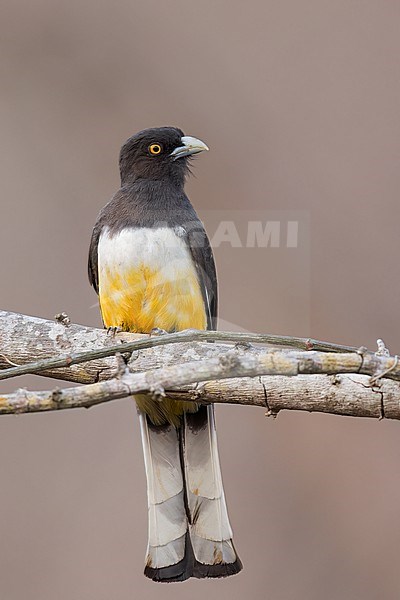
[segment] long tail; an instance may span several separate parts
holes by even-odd
[[[186,413],[182,419],[181,427],[177,429],[171,425],[153,426],[144,413],[140,413],[140,421],[147,479],[149,518],[149,536],[145,571],[145,575],[156,581],[183,581],[191,577],[225,577],[239,572],[242,566],[232,541],[232,532],[227,513],[219,462],[213,405],[200,407],[197,413]]]

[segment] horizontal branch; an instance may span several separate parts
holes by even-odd
[[[158,336],[123,333],[118,333],[118,343],[115,343],[115,337],[109,335],[103,330],[98,330],[77,325],[66,325],[56,322],[4,311],[0,311],[0,348],[7,348],[7,353],[0,354],[0,380],[27,374],[41,374],[52,377],[54,369],[68,368],[69,376],[73,374],[70,367],[84,363],[114,356],[117,352],[130,353],[145,349],[172,344],[194,342],[227,342],[241,344],[265,344],[311,350],[338,352],[357,352],[357,348],[320,341],[309,338],[303,338],[266,334],[189,330]],[[28,355],[33,354],[42,358],[32,362],[28,360]],[[107,364],[98,366],[97,372],[108,368]],[[78,376],[83,374],[82,370],[78,369]],[[68,348],[70,353],[65,355]]]
[[[8,368],[11,362],[20,366],[29,364],[28,372],[81,383],[110,379],[119,371],[115,352],[131,355],[131,370],[143,371],[171,364],[203,359],[222,355],[232,350],[232,345],[220,343],[192,342],[192,338],[212,334],[235,338],[236,334],[228,332],[207,332],[190,330],[173,334],[167,334],[155,337],[126,333],[118,333],[119,344],[103,330],[75,325],[64,325],[50,321],[13,313],[0,313],[0,368],[5,368],[5,373],[15,370]],[[397,357],[374,354],[363,349],[353,352],[327,352],[268,349],[252,346],[244,342],[236,345],[238,352],[241,348],[249,356],[257,357],[264,353],[275,365],[292,362],[291,371],[286,367],[284,373],[277,370],[275,374],[286,374],[357,373],[400,380],[400,368]],[[245,334],[261,338],[264,334]],[[32,364],[40,364],[40,368],[34,369]],[[103,357],[111,353],[115,356]],[[31,363],[35,357],[40,359]],[[17,374],[22,374],[22,368]]]
[[[57,388],[42,392],[31,392],[20,390],[0,397],[0,415],[48,411],[92,406],[140,393],[148,393],[160,401],[166,395],[174,399],[206,403],[211,402],[258,406],[265,407],[267,416],[275,416],[282,410],[297,410],[363,417],[400,419],[400,383],[383,379],[377,386],[370,386],[368,377],[361,375],[300,375],[293,377],[266,374],[287,369],[284,365],[279,366],[261,356],[255,361],[244,355],[239,357],[233,353],[227,356],[166,367],[142,373],[131,373],[127,368],[117,377],[107,381],[61,390]]]
[[[327,352],[288,350],[248,345],[242,342],[235,345],[219,342],[211,343],[190,341],[199,334],[212,333],[191,331],[154,337],[122,333],[114,339],[102,330],[75,325],[66,325],[18,314],[0,312],[0,368],[8,368],[12,363],[21,365],[40,362],[39,374],[90,385],[62,390],[57,389],[41,392],[30,392],[23,390],[0,396],[0,414],[46,411],[89,406],[139,393],[149,393],[161,400],[165,393],[172,398],[206,403],[221,402],[262,406],[267,409],[267,414],[276,414],[282,409],[327,412],[335,414],[382,418],[400,419],[400,383],[388,379],[400,380],[400,372],[397,357],[389,357],[384,346],[377,355],[363,350],[350,352],[346,346],[343,352]],[[115,354],[116,350],[129,359],[128,368],[119,356],[103,356],[111,351]],[[83,354],[86,362],[71,363],[71,355],[82,359]],[[230,341],[237,335],[221,332]]]

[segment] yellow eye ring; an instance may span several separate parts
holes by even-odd
[[[160,144],[156,143],[152,144],[151,144],[148,149],[150,154],[155,156],[160,154],[162,152],[162,148]]]

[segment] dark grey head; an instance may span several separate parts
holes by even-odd
[[[121,149],[120,156],[120,171],[122,184],[130,180],[144,179],[155,180],[169,180],[178,185],[183,185],[188,169],[188,161],[191,156],[208,149],[202,141],[184,134],[180,129],[172,127],[150,128],[139,132],[128,139]]]

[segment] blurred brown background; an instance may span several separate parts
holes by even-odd
[[[100,325],[95,296],[86,279],[87,246],[96,214],[118,186],[117,156],[122,141],[145,126],[176,125],[206,141],[212,151],[196,160],[195,173],[188,186],[189,195],[207,224],[219,213],[244,224],[255,214],[301,215],[299,250],[217,248],[223,326],[306,336],[373,348],[380,336],[394,353],[399,352],[398,199],[400,146],[399,7],[397,2],[294,0],[128,2],[17,0],[2,3],[0,46],[1,217],[0,226],[0,308],[51,318],[64,309],[75,322]],[[84,411],[2,418],[0,424],[0,600],[124,600],[130,598],[210,598],[293,600],[397,599],[400,595],[398,557],[400,550],[400,424],[305,414],[282,414],[275,420],[265,420],[262,409],[218,407],[220,450],[227,497],[237,545],[246,569],[239,576],[221,581],[197,581],[160,587],[142,576],[147,524],[144,471],[134,405],[127,400]],[[21,385],[48,388],[51,381],[29,379],[0,385],[3,391]]]

